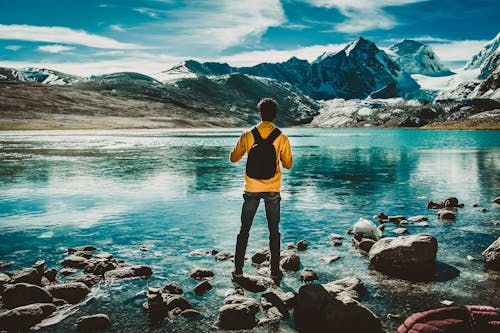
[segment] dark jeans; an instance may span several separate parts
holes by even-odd
[[[281,198],[279,192],[246,192],[243,194],[244,202],[242,207],[241,220],[241,227],[237,239],[235,255],[235,272],[241,272],[243,268],[245,255],[249,236],[249,232],[261,198],[264,199],[266,215],[269,232],[269,247],[271,255],[271,272],[275,273],[279,272],[280,248],[280,235],[279,231],[280,213],[280,204]]]

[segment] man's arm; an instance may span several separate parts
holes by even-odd
[[[293,162],[292,154],[290,144],[288,137],[284,136],[285,141],[284,143],[284,147],[280,155],[280,159],[282,164],[284,168],[289,169],[291,169]]]
[[[232,151],[230,155],[230,161],[233,163],[237,162],[242,159],[242,158],[246,152],[246,147],[245,142],[246,144],[246,137],[244,132],[240,137],[236,145]]]

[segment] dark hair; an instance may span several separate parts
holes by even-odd
[[[273,121],[276,117],[278,105],[276,101],[274,99],[270,98],[263,98],[258,104],[257,106],[262,116],[262,120],[265,121]]]

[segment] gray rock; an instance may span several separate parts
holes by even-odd
[[[41,281],[42,275],[40,274],[36,268],[25,268],[16,272],[11,278],[11,283],[15,284],[16,283],[26,283],[30,284],[41,285]]]
[[[437,202],[429,201],[427,204],[427,208],[430,209],[440,209],[444,208],[444,204],[441,202]]]
[[[357,245],[359,249],[368,253],[373,245],[377,242],[376,241],[372,239],[366,238],[362,238],[358,245]]]
[[[102,259],[109,260],[113,258],[113,255],[111,253],[105,252],[101,252],[103,253],[99,253],[95,255],[95,258],[98,259]]]
[[[77,272],[78,270],[74,268],[64,267],[66,268],[61,269],[60,273],[64,276],[68,276],[73,274]]]
[[[408,236],[390,237],[384,238],[376,242],[372,247],[369,252],[370,267],[389,275],[398,276],[412,275],[415,279],[420,275],[428,275],[433,273],[435,269],[435,262],[438,245],[437,241],[434,237],[424,234],[418,234],[420,235]]]
[[[60,262],[62,266],[68,267],[71,268],[82,269],[86,266],[87,262],[87,258],[86,258],[72,254],[65,258]]]
[[[91,288],[95,285],[99,283],[102,279],[102,278],[103,277],[92,274],[87,274],[81,274],[71,279],[72,282],[80,282],[84,283],[87,287]]]
[[[165,308],[167,312],[172,310],[176,308],[178,308],[182,310],[191,309],[192,307],[190,303],[183,297],[181,295],[169,294],[162,294],[163,302],[165,304]]]
[[[500,196],[496,197],[493,201],[498,204],[500,204]]]
[[[234,258],[234,254],[230,252],[224,251],[223,252],[219,252],[214,256],[215,260],[221,261],[225,261],[230,260]]]
[[[299,271],[300,269],[300,257],[292,252],[290,253],[285,253],[283,257],[282,257],[280,261],[281,267],[285,270],[295,271]]]
[[[98,249],[96,247],[88,245],[83,245],[85,246],[80,246],[76,247],[68,248],[68,254],[73,254],[73,253],[81,251],[86,252],[94,252]]]
[[[273,290],[263,293],[261,296],[260,303],[263,309],[267,310],[273,307],[277,308],[282,315],[285,319],[289,317],[288,308],[292,308],[295,294],[291,292],[285,293],[281,291],[277,290]]]
[[[214,272],[209,269],[201,268],[198,267],[193,269],[190,275],[191,277],[198,280],[214,276]]]
[[[455,197],[450,197],[446,199],[445,199],[444,203],[443,201],[444,207],[448,207],[452,208],[454,207],[458,207],[459,205],[458,199]]]
[[[205,280],[200,282],[194,287],[194,291],[196,295],[200,296],[204,294],[213,288],[212,285],[209,281]]]
[[[408,218],[409,221],[416,223],[421,222],[428,221],[428,218],[426,216],[422,215],[416,215],[418,216],[413,216]]]
[[[256,264],[261,264],[266,261],[269,261],[270,259],[270,253],[269,249],[265,248],[261,248],[263,249],[260,249],[253,254],[251,258],[251,261]]]
[[[29,330],[29,328],[37,324],[49,316],[56,311],[56,306],[49,303],[36,303],[18,307],[5,312],[0,313],[0,331],[15,332],[24,332]]]
[[[484,250],[482,254],[484,261],[486,267],[492,269],[496,270],[500,270],[500,237],[499,237],[485,250]]]
[[[34,268],[37,270],[40,275],[43,275],[45,270],[45,260],[38,260],[33,267]]]
[[[408,230],[405,228],[397,228],[393,230],[393,232],[401,235],[405,235],[409,234]]]
[[[334,262],[340,259],[341,257],[337,255],[333,255],[335,256],[329,256],[323,257],[320,259],[328,263]]]
[[[438,213],[438,217],[440,220],[455,221],[455,214],[453,211],[449,210],[440,210]]]
[[[93,255],[93,251],[77,251],[72,254],[73,255],[83,257],[87,259],[91,259]]]
[[[0,285],[2,285],[8,283],[11,279],[7,274],[1,273],[0,274]]]
[[[334,233],[332,233],[329,235],[329,239],[332,240],[342,240],[344,237],[342,235]]]
[[[36,285],[29,284],[25,283],[18,283],[16,284],[8,285],[5,289],[3,293],[3,307],[8,309],[12,309],[17,307],[35,303],[51,303],[53,299],[52,295],[46,290]]]
[[[56,280],[57,274],[57,270],[54,268],[53,268],[46,270],[43,274],[44,277],[50,282],[55,282]]]
[[[176,282],[167,282],[162,289],[162,293],[178,294],[181,295],[183,294],[183,290],[181,286]]]
[[[120,267],[113,270],[106,271],[103,276],[107,279],[115,279],[136,278],[147,279],[152,276],[153,273],[150,267],[145,265],[137,265],[131,266]]]
[[[255,327],[257,323],[255,317],[259,310],[259,304],[251,298],[238,295],[232,295],[224,300],[224,305],[219,310],[218,318],[216,324],[219,328],[228,330],[249,329]]]
[[[336,297],[340,295],[346,295],[354,299],[359,301],[366,291],[366,288],[360,279],[356,277],[351,276],[338,280],[332,281],[326,284],[323,284],[323,287],[332,295]]]
[[[184,317],[189,318],[197,317],[201,315],[200,312],[197,311],[193,309],[186,309],[181,312],[180,315]]]
[[[318,280],[318,276],[316,272],[314,270],[310,269],[305,269],[301,272],[300,276],[300,280],[303,282],[311,282],[317,280]]]
[[[264,291],[268,288],[271,287],[274,283],[272,279],[268,277],[255,275],[246,275],[246,274],[241,277],[237,277],[233,278],[233,282],[235,283],[244,289],[255,293]]]
[[[85,332],[87,333],[105,330],[111,327],[111,323],[109,317],[105,314],[95,314],[95,315],[79,317],[76,322],[77,330],[81,332]]]
[[[296,247],[298,251],[305,251],[307,248],[308,244],[306,240],[299,240],[301,241],[297,242]]]
[[[382,212],[379,213],[373,217],[375,219],[379,221],[379,223],[383,223],[388,222],[389,218],[387,215]]]
[[[401,221],[405,220],[407,219],[403,216],[401,215],[397,215],[393,216],[389,216],[388,219],[389,222],[399,225]]]
[[[64,300],[71,304],[75,304],[80,302],[84,300],[86,296],[90,293],[91,289],[81,282],[70,282],[68,283],[48,286],[47,289],[50,294],[55,298],[59,298]]]

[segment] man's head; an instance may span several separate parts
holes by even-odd
[[[264,121],[269,121],[273,122],[276,117],[278,105],[276,101],[274,99],[270,98],[263,98],[258,104],[257,106],[260,112],[260,118]]]

